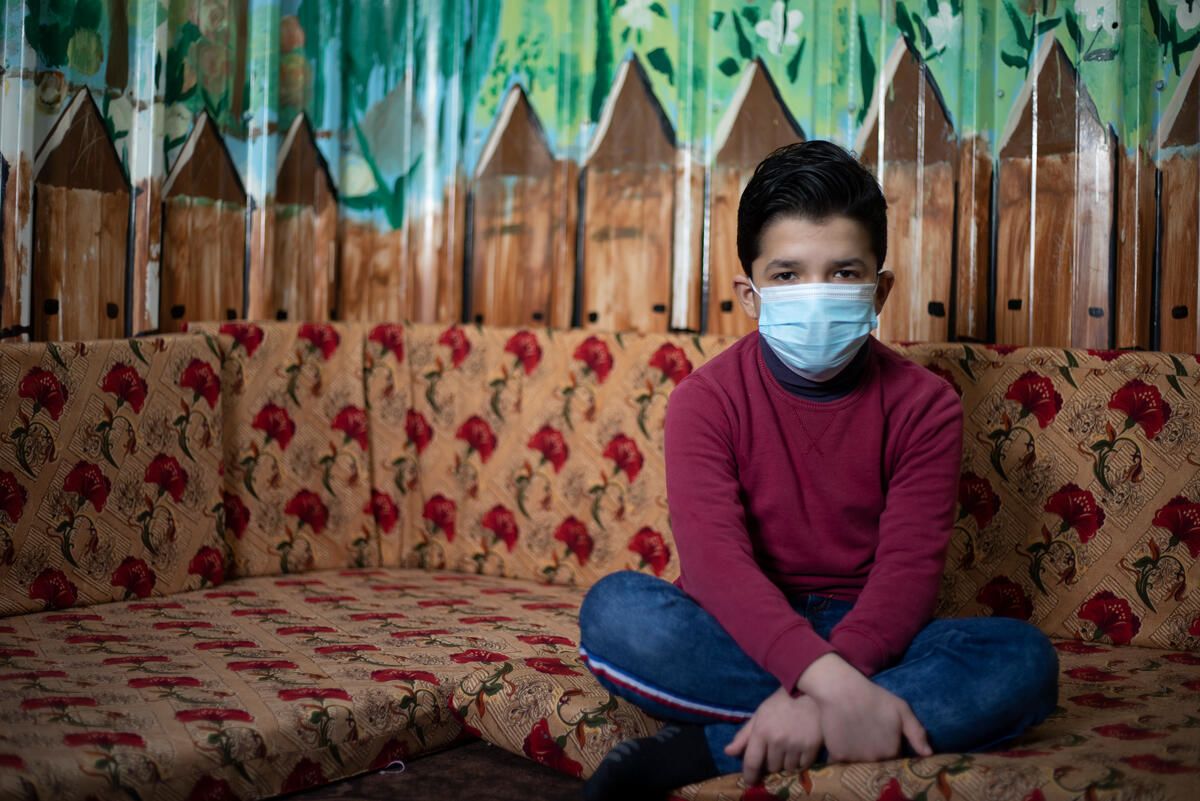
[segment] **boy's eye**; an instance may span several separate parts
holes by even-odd
[[[777,273],[774,277],[775,280],[782,280],[786,281],[794,277],[794,273],[789,271]]]
[[[837,271],[834,273],[835,277],[839,278],[852,280],[857,278],[858,276],[854,270],[843,269]]]

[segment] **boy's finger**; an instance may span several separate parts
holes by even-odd
[[[760,774],[764,755],[765,744],[761,737],[751,737],[746,749],[743,761],[743,778],[747,785],[752,785],[757,782]]]
[[[726,746],[724,750],[727,755],[736,756],[744,750],[749,733],[753,722],[749,721],[739,729],[732,741]]]
[[[931,756],[933,751],[928,742],[927,733],[910,709],[904,708],[901,713],[902,731],[916,752],[922,756]]]

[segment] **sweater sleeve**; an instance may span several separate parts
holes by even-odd
[[[697,375],[682,381],[669,398],[665,427],[665,459],[669,517],[680,560],[682,588],[719,622],[741,649],[792,693],[801,674],[817,658],[833,650],[833,646],[817,634],[807,619],[793,610],[781,590],[765,575],[755,558],[742,502],[730,420],[717,395]]]
[[[897,433],[902,439],[893,473],[887,487],[874,562],[854,607],[831,631],[830,642],[839,654],[866,676],[872,675],[901,655],[933,614],[952,528],[961,458],[963,414],[961,401],[948,385],[923,404],[914,404],[912,422]]]

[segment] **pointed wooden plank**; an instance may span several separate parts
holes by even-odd
[[[262,280],[264,298],[260,303],[260,316],[277,319],[323,321],[336,317],[335,294],[337,243],[337,206],[336,195],[327,166],[316,145],[312,129],[304,113],[295,118],[281,147],[273,207],[273,227],[269,252],[274,254],[273,263],[266,268]]]
[[[182,330],[187,320],[204,321],[244,317],[243,292],[246,258],[246,195],[239,176],[214,123],[207,113],[201,113],[164,186],[164,234],[160,291],[159,329],[166,332]]]
[[[49,132],[34,164],[34,234],[32,338],[36,340],[74,340],[119,337],[125,335],[125,282],[130,193],[124,172],[100,115],[87,89],[80,90]]]
[[[754,329],[757,322],[743,312],[733,292],[733,278],[744,272],[737,254],[737,212],[741,195],[757,164],[775,149],[805,139],[799,126],[789,113],[768,70],[761,60],[755,60],[747,68],[714,137],[716,156],[710,179],[710,221],[707,332],[730,335],[741,335]]]
[[[549,325],[555,292],[566,293],[568,304],[574,281],[573,260],[556,262],[569,243],[573,252],[575,231],[564,224],[564,212],[578,194],[556,180],[561,173],[546,142],[544,131],[522,88],[514,85],[507,96],[481,156],[472,193],[471,317],[476,321],[500,325]],[[569,318],[558,323],[569,325]]]
[[[1152,159],[1145,148],[1139,147],[1133,153],[1121,152],[1118,158],[1117,225],[1118,233],[1116,255],[1116,348],[1150,349],[1152,345],[1153,296],[1152,291],[1155,227],[1155,172]],[[1193,275],[1197,264],[1193,260]]]
[[[1159,327],[1159,348],[1165,352],[1200,352],[1200,75],[1200,49],[1194,54],[1161,120],[1159,140],[1161,180],[1160,223],[1161,229]]]
[[[957,295],[954,337],[963,340],[986,341],[988,334],[988,316],[991,252],[993,165],[987,140],[980,136],[970,136],[962,143],[959,161],[957,188],[957,258],[954,267]]]
[[[888,254],[884,267],[896,275],[896,284],[880,319],[880,339],[896,341],[946,341],[949,337],[955,229],[954,198],[958,143],[937,84],[903,37],[895,43],[882,72],[888,89],[875,99],[860,130],[857,148],[864,163],[875,168],[888,203]]]
[[[1059,43],[1052,38],[1044,45],[1019,96],[999,149],[996,339],[1011,344],[1108,348],[1110,343],[1111,241],[1114,209],[1116,138],[1101,122],[1096,108]]]
[[[635,57],[623,63],[608,97],[584,169],[582,302],[581,313],[583,326],[614,330],[666,331],[669,323],[675,184],[675,148],[673,135],[662,109],[652,94],[646,73]]]

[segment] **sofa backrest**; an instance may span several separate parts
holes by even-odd
[[[224,442],[224,503],[226,536],[232,550],[235,576],[293,573],[314,569],[379,565],[379,536],[371,506],[371,473],[363,369],[364,324],[231,322],[227,323],[190,323],[188,330],[199,335],[219,361],[223,386]]]
[[[895,349],[948,379],[962,395],[965,414],[964,449],[958,513],[938,609],[940,615],[1000,614],[1028,619],[1052,635],[1165,648],[1200,648],[1200,391],[1200,365],[1195,357],[1159,353],[1019,348],[955,344],[923,344]]]
[[[3,344],[0,348],[0,417],[4,426],[0,440],[0,614],[5,615],[161,595],[222,583],[228,556],[220,534],[221,384],[217,361],[200,336],[172,335],[148,339],[69,343]]]

